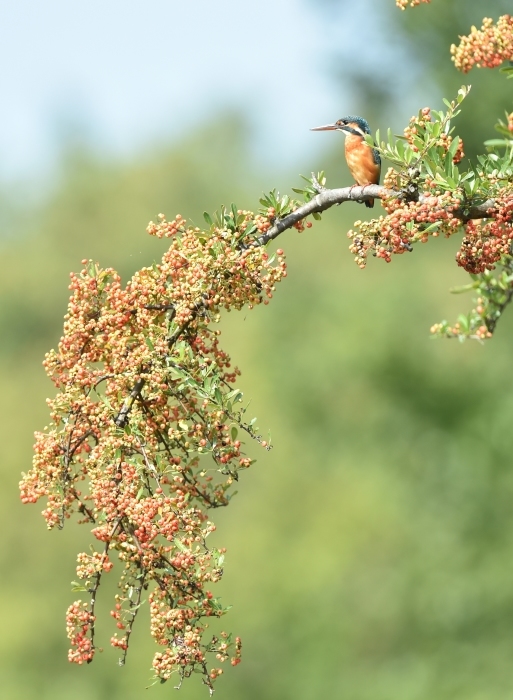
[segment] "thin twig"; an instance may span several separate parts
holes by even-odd
[[[152,474],[156,481],[159,487],[161,486],[158,473],[155,465],[151,463],[149,459],[144,445],[139,441],[140,451],[142,455],[148,471]]]
[[[125,647],[122,656],[119,658],[118,663],[121,667],[125,664],[129,645],[129,641],[133,628],[137,614],[140,608],[143,588],[145,583],[145,575],[143,575],[141,569],[141,579],[138,587],[134,586],[134,588],[137,592],[137,597],[134,603],[130,597],[129,602],[129,608],[127,612],[131,617],[126,626],[125,641]]]
[[[91,600],[89,609],[89,613],[91,622],[90,630],[91,650],[95,649],[94,643],[95,629],[95,608],[97,591],[100,585],[103,569],[103,565],[107,557],[110,547],[112,538],[113,538],[123,518],[123,516],[117,519],[106,541],[101,563],[102,567],[96,574],[93,586],[90,590],[91,596]],[[88,663],[92,662],[92,658],[89,658]]]

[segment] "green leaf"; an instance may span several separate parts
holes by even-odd
[[[453,140],[448,150],[447,156],[451,159],[451,162],[454,157],[460,143],[460,138],[456,136]]]
[[[72,581],[71,583],[72,587],[72,592],[85,592],[88,590],[84,585],[80,584],[77,582]]]
[[[416,154],[415,154],[409,146],[406,146],[404,153],[404,158],[406,165],[410,165],[412,161]]]
[[[364,140],[366,144],[372,147],[374,147],[374,139],[372,135],[371,134],[367,134],[364,136]],[[376,132],[376,140],[378,140],[378,132]]]
[[[425,233],[430,232],[434,230],[437,230],[439,226],[439,222],[435,222],[430,224],[424,228],[422,228],[422,232]]]
[[[465,293],[474,289],[479,286],[474,283],[470,284],[468,284],[450,288],[449,291],[453,294],[458,294]]]
[[[460,314],[457,319],[461,329],[465,332],[469,332],[469,320],[466,315]]]
[[[252,224],[249,228],[248,227],[244,233],[245,236],[248,236],[252,234],[257,230],[256,225]]]
[[[435,168],[434,164],[431,160],[426,157],[423,161],[422,165],[423,165],[426,170],[431,177],[434,177],[434,172]]]
[[[502,147],[511,145],[511,143],[504,139],[489,139],[484,142],[484,145],[488,147]]]
[[[234,389],[226,394],[225,397],[226,400],[231,400],[232,398],[234,402],[237,401],[243,397],[243,393],[238,389]]]
[[[169,370],[171,374],[181,379],[183,379],[186,375],[184,371],[180,368],[175,366],[170,366]]]
[[[214,223],[210,215],[206,212],[207,211],[203,212],[203,216],[206,222],[209,226],[213,226]]]
[[[176,537],[173,541],[176,546],[183,552],[187,552],[189,551],[187,547],[177,538]]]
[[[467,86],[463,85],[458,92],[458,95],[457,100],[459,104],[463,101],[468,94],[471,88],[470,84]]]

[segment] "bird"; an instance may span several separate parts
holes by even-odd
[[[311,131],[337,130],[342,132],[345,137],[345,157],[351,174],[358,185],[364,187],[371,184],[380,184],[381,159],[377,149],[370,146],[364,140],[364,136],[371,133],[368,122],[360,116],[346,116],[331,124],[312,128]],[[369,208],[374,207],[374,199],[365,200],[365,205]]]

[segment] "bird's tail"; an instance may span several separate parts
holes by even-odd
[[[371,200],[365,200],[365,206],[369,208],[373,208],[374,206],[374,199],[369,199]]]

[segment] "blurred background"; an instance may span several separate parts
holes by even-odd
[[[329,187],[350,184],[339,135],[310,133],[308,128],[351,114],[365,115],[373,129],[402,131],[412,114],[425,105],[440,109],[464,81],[474,85],[457,127],[472,158],[511,103],[508,83],[491,71],[457,74],[449,59],[449,45],[487,14],[495,19],[510,8],[510,1],[439,0],[401,14],[392,0],[261,0],[256,3],[160,0],[86,2],[18,0],[0,7],[1,110],[0,117],[0,325],[1,463],[0,694],[8,700],[129,700],[175,696],[171,683],[147,690],[153,651],[146,609],[137,622],[126,668],[117,667],[117,653],[109,647],[114,580],[102,587],[99,637],[106,650],[87,668],[68,665],[64,613],[71,600],[76,553],[89,545],[87,527],[47,533],[39,506],[21,506],[16,488],[21,471],[30,469],[33,432],[47,424],[46,398],[53,390],[40,365],[45,352],[58,343],[68,296],[68,275],[87,256],[118,269],[125,278],[163,254],[164,243],[147,237],[144,227],[159,211],[202,223],[202,213],[233,202],[242,208],[256,209],[261,191],[275,188],[287,193],[301,182],[299,174],[326,169]],[[228,548],[224,579],[216,589],[232,608],[224,626],[243,637],[243,663],[218,681],[217,697],[230,699],[303,700],[338,697],[347,700],[506,700],[513,697],[513,472],[511,461],[513,311],[501,322],[495,338],[484,346],[429,339],[430,324],[468,309],[472,299],[448,294],[449,287],[466,282],[453,260],[458,241],[435,240],[388,265],[372,260],[363,273],[352,262],[345,235],[354,220],[368,214],[361,205],[349,204],[329,211],[308,233],[287,232],[278,241],[288,255],[289,273],[269,307],[230,315],[222,322],[224,345],[242,371],[240,384],[262,431],[271,431],[274,450],[260,453],[228,510],[215,512],[216,544]],[[176,697],[188,700],[208,697],[198,678],[189,680]]]

